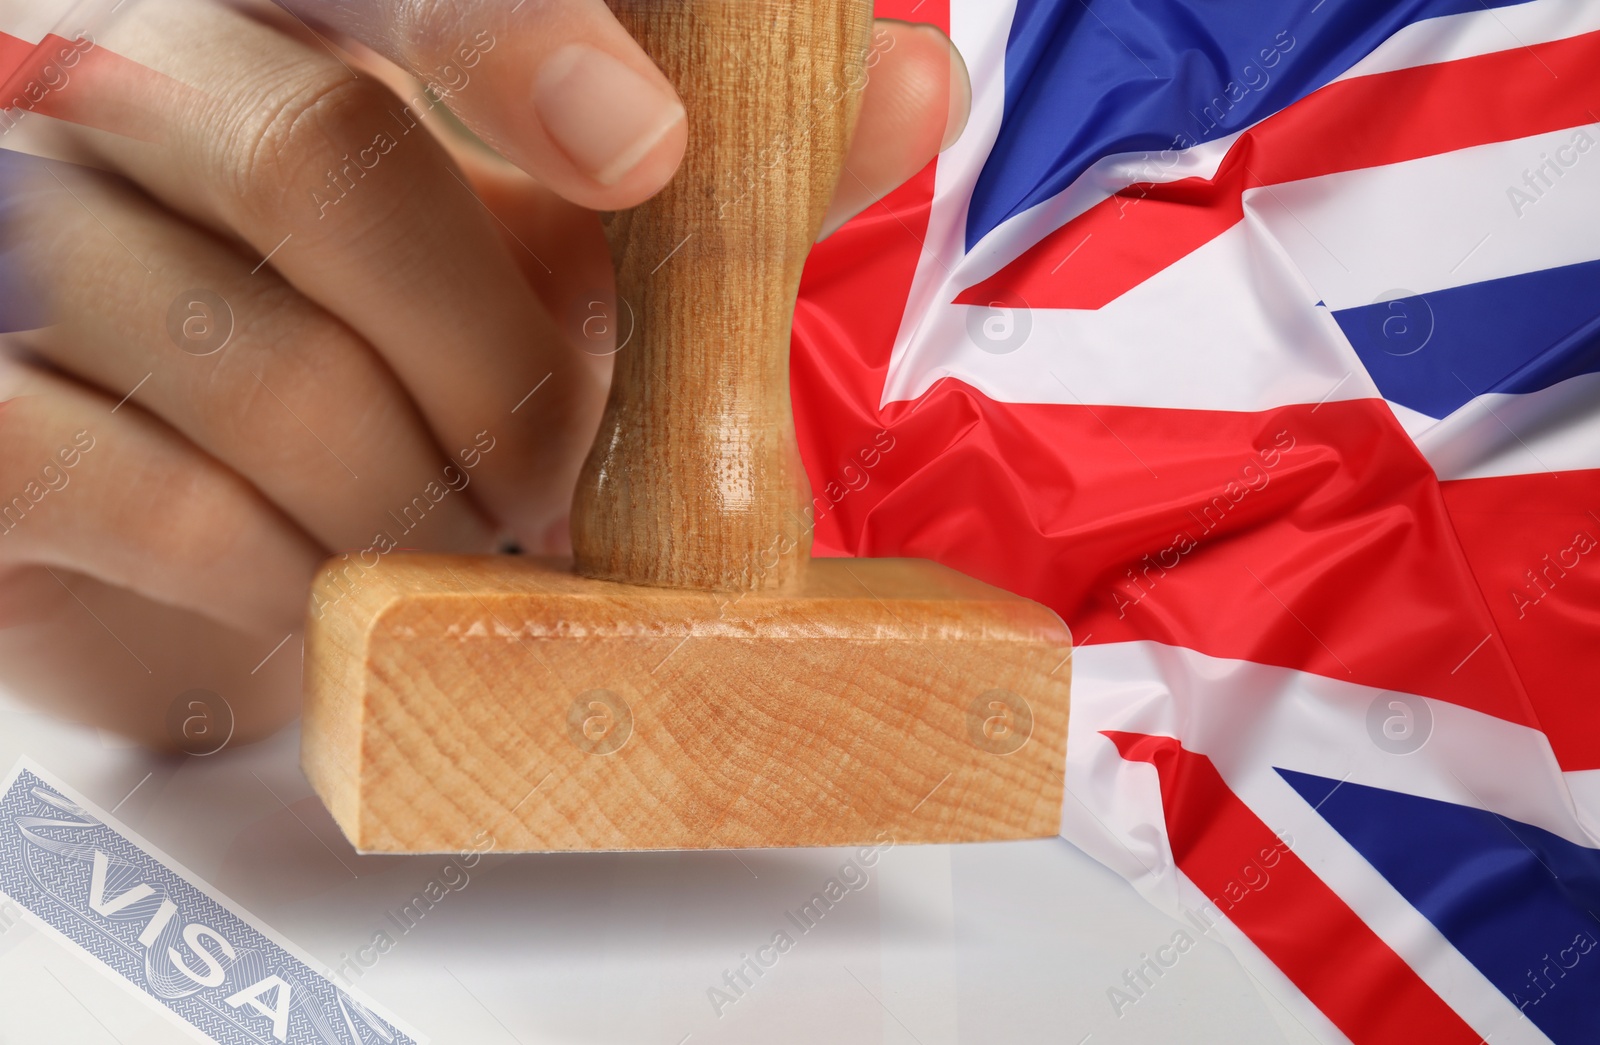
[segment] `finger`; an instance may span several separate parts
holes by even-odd
[[[497,448],[474,474],[474,496],[522,541],[530,543],[566,513],[581,461],[597,425],[604,392],[590,367],[567,345],[512,261],[500,225],[483,206],[426,128],[429,103],[404,104],[372,80],[356,79],[328,52],[315,52],[234,12],[189,0],[147,0],[121,42],[144,62],[197,87],[207,104],[170,111],[165,147],[79,130],[104,163],[124,173],[170,208],[222,234],[236,235],[250,245],[252,255],[371,344],[419,407],[439,447],[451,458],[491,440]],[[564,263],[554,255],[535,259],[547,270]]]
[[[937,154],[956,142],[965,126],[971,107],[970,82],[964,62],[947,35],[930,26],[879,20],[868,62],[869,73],[855,135],[846,157],[838,188],[823,225],[820,239],[829,236],[850,219],[922,170]]]
[[[61,567],[26,566],[0,571],[0,687],[42,711],[124,736],[153,749],[209,755],[262,738],[287,724],[299,710],[300,636],[297,632],[257,635],[237,630],[201,614],[169,605]]]
[[[472,480],[471,468],[442,459],[425,425],[392,373],[350,329],[293,291],[270,268],[255,272],[236,248],[184,223],[108,177],[49,163],[46,187],[34,193],[23,229],[35,271],[50,288],[60,323],[26,337],[33,351],[115,397],[126,395],[245,478],[328,549],[364,549],[381,529],[407,548],[481,552],[491,550],[494,533],[464,492]]]
[[[0,567],[39,565],[78,571],[251,633],[287,633],[303,621],[308,585],[321,557],[320,549],[246,482],[141,411],[20,363],[0,361],[0,498]]]
[[[508,12],[502,0],[294,0],[286,5],[301,16],[345,32],[404,67],[438,94],[467,126],[507,158],[564,197],[589,209],[614,210],[635,206],[664,186],[678,166],[687,143],[685,111],[672,86],[600,0],[549,0],[514,5]]]

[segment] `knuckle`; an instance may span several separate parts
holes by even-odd
[[[371,349],[356,334],[301,299],[287,286],[258,294],[242,304],[245,315],[271,317],[271,322],[253,325],[254,332],[230,358],[220,359],[210,375],[210,387],[197,400],[204,404],[197,424],[229,449],[229,455],[251,462],[252,468],[271,475],[324,475],[336,480],[344,476],[343,468],[319,440],[328,440],[346,459],[364,459],[374,448],[351,441],[352,418],[360,415],[368,402],[390,403],[394,393],[381,382],[382,370],[373,365]]]
[[[222,154],[226,167],[219,178],[231,206],[245,208],[259,218],[279,223],[288,218],[295,226],[318,215],[318,191],[342,176],[352,175],[360,153],[382,134],[393,97],[382,86],[363,78],[350,78],[339,67],[320,69],[268,95],[261,104],[251,106],[236,119]]]
[[[330,358],[343,350],[326,335],[296,317],[280,315],[276,328],[282,336],[256,337],[231,358],[223,361],[212,371],[201,426],[234,452],[251,448],[270,454],[281,468],[303,465],[300,427],[288,410],[292,409],[315,429],[319,404],[315,400],[320,376],[327,373]]]
[[[126,520],[116,526],[116,539],[124,544],[124,553],[136,550],[137,556],[123,565],[124,582],[136,590],[173,593],[189,588],[193,597],[193,579],[240,574],[270,549],[263,545],[263,520],[270,517],[271,507],[244,479],[214,461],[182,455],[162,455],[153,461],[129,463],[127,480],[113,484],[106,490],[103,509],[107,519]],[[180,571],[192,579],[173,588],[175,571]],[[250,592],[246,597],[253,600],[262,593]]]
[[[163,457],[140,465],[131,482],[107,498],[115,512],[131,519],[139,517],[138,504],[145,498],[163,508],[145,515],[129,534],[154,563],[168,563],[179,559],[204,570],[222,565],[234,549],[227,535],[240,532],[233,499],[218,494],[227,489],[224,472],[210,464],[186,469]]]

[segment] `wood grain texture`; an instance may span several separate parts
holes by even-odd
[[[622,585],[581,578],[565,563],[503,558],[396,556],[328,610],[308,633],[303,767],[348,837],[364,852],[457,851],[485,830],[499,851],[704,848],[962,841],[1050,836],[1059,830],[1070,671],[1070,635],[1050,610],[919,560],[818,560],[796,590],[738,595]]]
[[[689,117],[688,149],[682,166],[664,191],[635,210],[610,216],[606,226],[616,268],[618,295],[638,320],[635,334],[617,358],[610,399],[574,499],[573,538],[578,570],[589,576],[632,583],[699,589],[778,588],[794,583],[807,564],[806,554],[784,556],[775,570],[750,569],[779,538],[809,543],[807,480],[797,452],[789,399],[790,326],[802,269],[836,185],[866,79],[871,23],[871,0],[609,0],[614,12],[677,87]]]

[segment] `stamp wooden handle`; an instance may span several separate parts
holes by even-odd
[[[789,333],[801,271],[837,182],[865,81],[871,24],[871,0],[608,0],[615,14],[674,83],[688,111],[688,154],[674,179],[655,199],[607,219],[624,332],[630,310],[637,325],[618,356],[610,399],[575,495],[572,537],[579,571],[590,577],[667,587],[758,590],[784,587],[796,581],[809,558],[808,484],[797,452],[789,396]]]

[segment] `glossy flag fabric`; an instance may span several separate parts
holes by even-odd
[[[932,167],[818,248],[806,272],[796,323],[792,391],[815,497],[818,554],[926,556],[1043,602],[1061,614],[1077,638],[1062,834],[1120,872],[1192,932],[1224,941],[1308,1031],[1325,1042],[1600,1042],[1600,337],[1600,5],[1586,0],[896,0],[878,14],[940,22],[963,50],[975,84],[967,134]],[[1106,988],[1108,1024],[1156,985],[1164,959]]]
[[[792,382],[802,449],[814,487],[818,554],[929,557],[1052,606],[1076,634],[1063,832],[1181,920],[1185,935],[1105,987],[1107,1024],[1135,1007],[1194,938],[1222,939],[1310,1033],[1327,1042],[1600,1042],[1600,435],[1600,2],[1561,0],[880,0],[879,14],[940,23],[963,50],[975,85],[968,133],[935,164],[820,246],[807,268],[796,318]],[[55,85],[118,62],[39,16],[0,37],[7,120],[75,115]],[[26,292],[0,299],[0,323],[28,327]],[[10,256],[0,258],[0,283],[19,287]],[[111,0],[82,7],[109,18]]]

